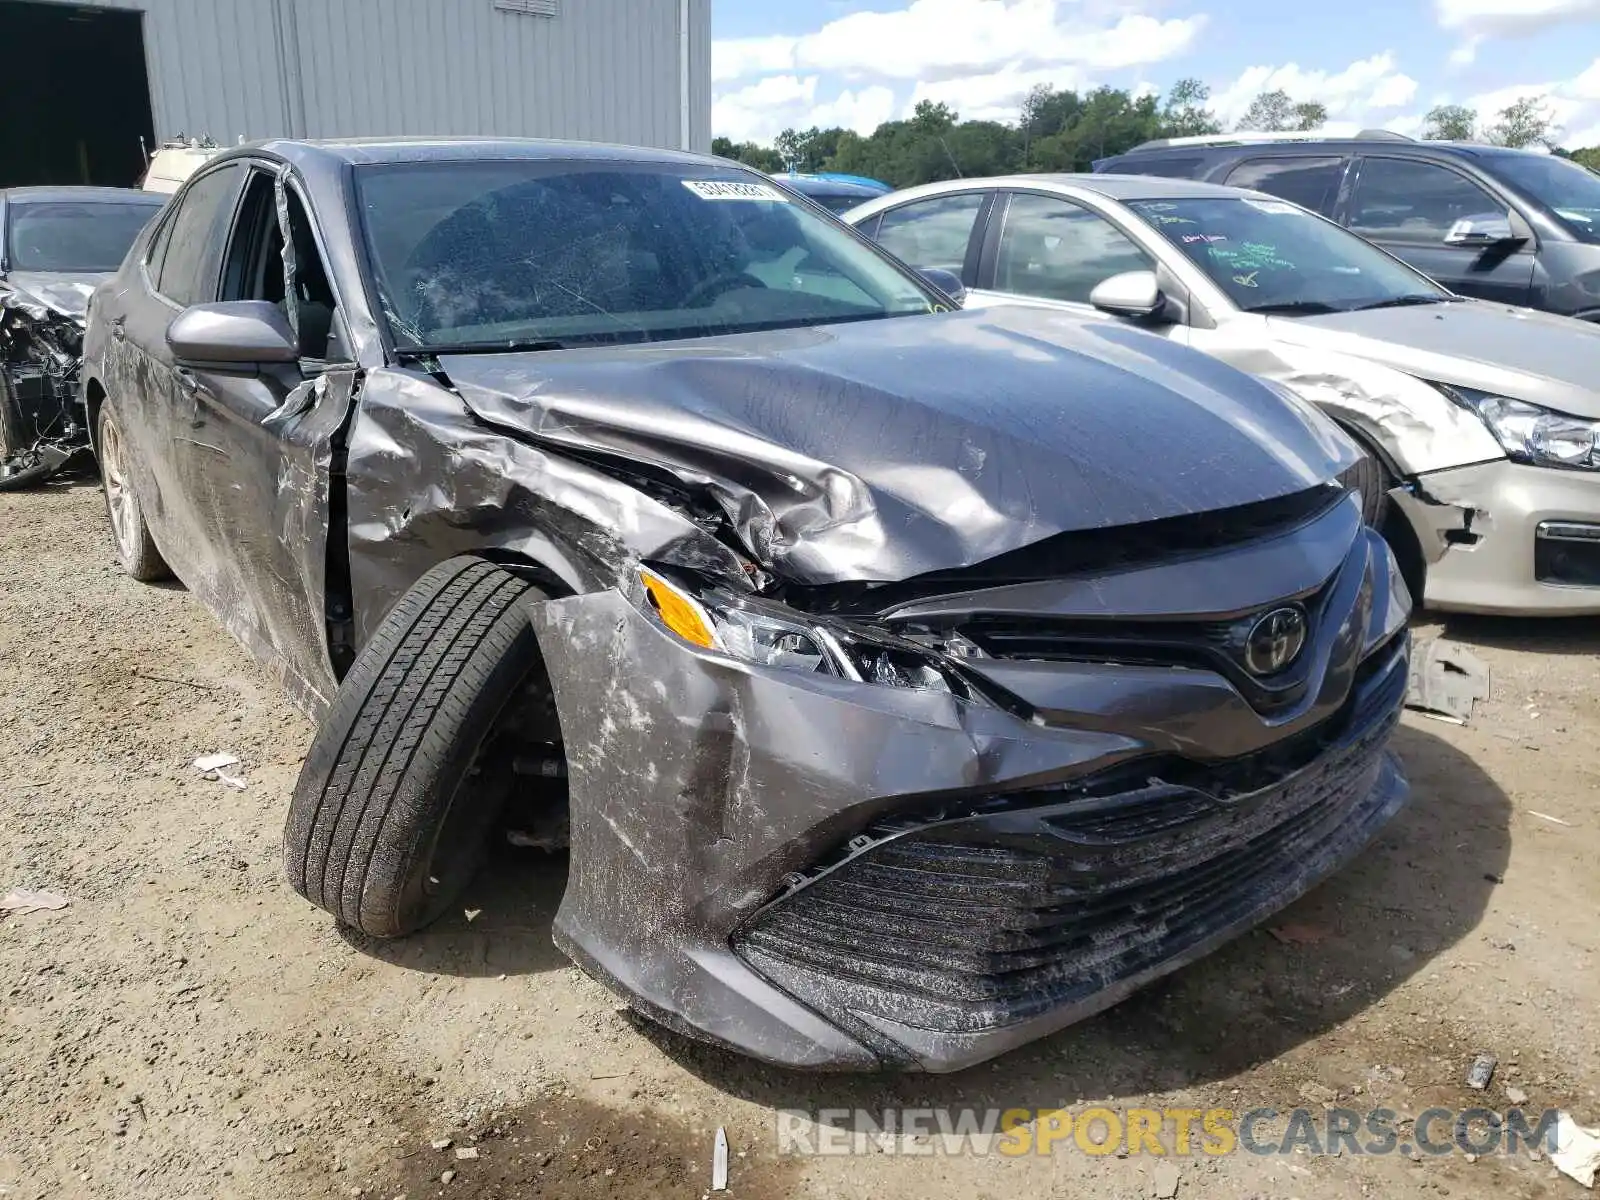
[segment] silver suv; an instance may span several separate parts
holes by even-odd
[[[1437,609],[1520,614],[1580,614],[1600,611],[1600,327],[1509,305],[1463,299],[1346,230],[1289,202],[1255,192],[1182,180],[1110,175],[1061,175],[951,181],[895,193],[849,211],[843,218],[916,267],[953,270],[967,287],[966,306],[1021,303],[1103,315],[1142,326],[1287,386],[1334,417],[1370,454],[1358,474],[1368,520],[1385,531],[1408,570],[1415,593]]]

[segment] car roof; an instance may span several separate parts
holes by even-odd
[[[586,160],[693,164],[725,169],[738,164],[709,156],[678,151],[590,142],[541,139],[462,137],[321,139],[316,141],[276,139],[234,147],[213,161],[265,152],[296,163],[349,164],[372,165],[488,159],[513,160]]]
[[[883,189],[837,179],[812,175],[799,175],[779,174],[771,177],[807,195],[860,197],[867,200],[885,194]]]
[[[1197,197],[1238,197],[1244,189],[1188,179],[1117,174],[1093,174],[1041,173],[1033,174],[959,179],[924,185],[873,198],[878,201],[975,189],[1004,189],[1055,188],[1095,193],[1116,201]]]
[[[1285,136],[1282,141],[1256,140],[1234,142],[1184,143],[1171,145],[1135,147],[1121,154],[1110,156],[1105,161],[1115,162],[1150,157],[1248,157],[1264,151],[1277,152],[1288,150],[1304,154],[1333,151],[1344,153],[1362,152],[1387,156],[1504,158],[1509,157],[1547,157],[1547,152],[1489,145],[1473,142],[1387,138],[1313,138]]]
[[[99,203],[146,203],[157,208],[165,202],[167,197],[136,189],[84,186],[32,186],[11,188],[0,190],[0,199],[11,204],[54,202]]]

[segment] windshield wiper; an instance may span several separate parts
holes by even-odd
[[[1254,314],[1271,315],[1314,315],[1344,312],[1348,310],[1317,301],[1295,301],[1243,307],[1242,311]]]
[[[1377,309],[1449,303],[1454,297],[1433,294],[1407,294],[1357,306],[1352,311],[1367,311]]]
[[[496,342],[481,342],[433,345],[416,347],[396,347],[395,354],[401,360],[420,360],[442,355],[530,352],[567,349],[569,344],[555,339],[531,339],[524,341],[511,340]]]

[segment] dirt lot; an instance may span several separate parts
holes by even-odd
[[[457,914],[427,934],[389,946],[354,941],[285,887],[279,856],[280,825],[310,729],[183,589],[138,586],[113,566],[96,488],[80,483],[0,500],[0,887],[50,888],[72,898],[68,909],[0,918],[0,1195],[7,1197],[346,1197],[701,1196],[708,1186],[714,1129],[728,1130],[732,1197],[1134,1197],[1169,1192],[1171,1167],[1149,1156],[1088,1156],[1066,1144],[1050,1156],[779,1155],[773,1109],[1082,1106],[1232,1108],[1386,1104],[1407,1116],[1432,1106],[1505,1108],[1507,1087],[1600,1124],[1600,801],[1600,623],[1451,623],[1448,634],[1474,646],[1495,668],[1495,695],[1467,730],[1408,714],[1398,742],[1416,790],[1413,804],[1361,860],[1262,930],[1106,1015],[959,1077],[817,1078],[768,1070],[637,1025],[553,949],[547,929],[563,885],[563,860],[507,850]],[[1586,1193],[1536,1157],[1239,1155],[1176,1158],[1178,1197],[1574,1196]],[[199,779],[190,760],[221,749],[242,757],[246,791]],[[1468,1092],[1461,1080],[1476,1051],[1494,1052],[1501,1065],[1487,1093]]]

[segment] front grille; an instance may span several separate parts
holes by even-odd
[[[734,942],[738,953],[776,983],[847,1025],[862,1013],[951,1034],[983,1032],[1077,1003],[1170,960],[1219,930],[1274,909],[1310,886],[1381,821],[1388,798],[1375,784],[1406,683],[1405,656],[1400,653],[1339,719],[1340,737],[1321,757],[1287,778],[1230,801],[1196,787],[1156,780],[1113,797],[963,817],[878,842],[765,908]]]

